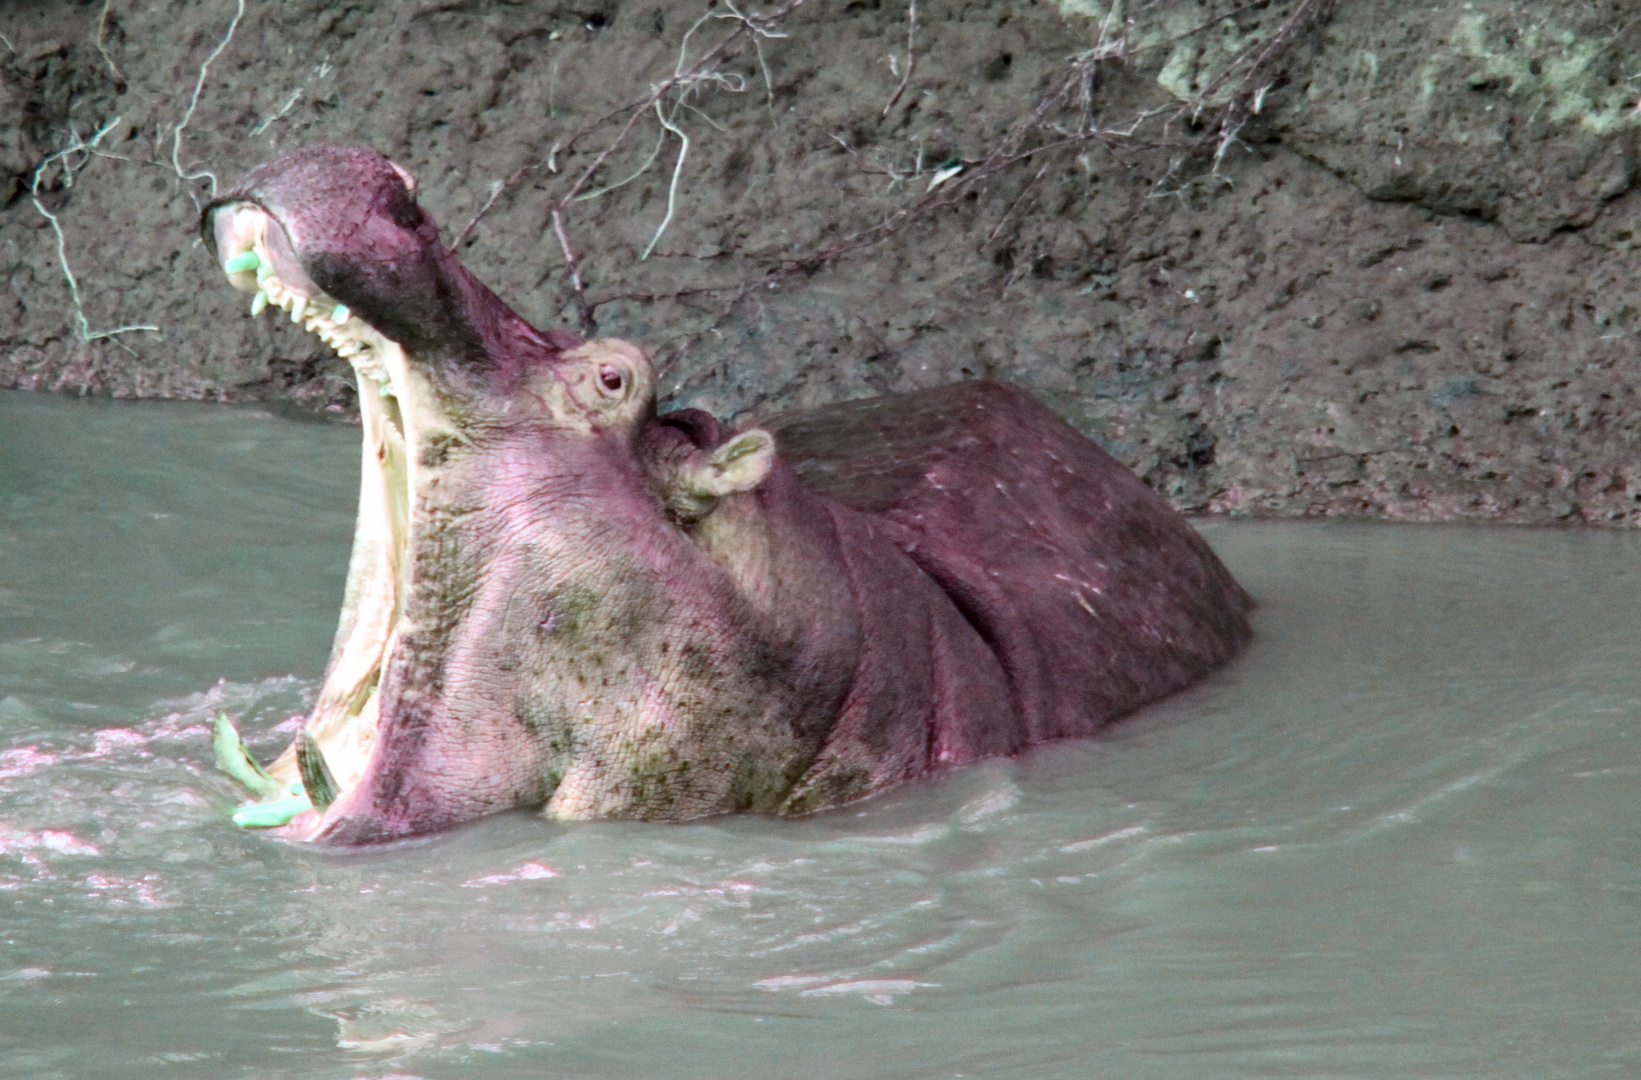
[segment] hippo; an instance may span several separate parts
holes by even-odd
[[[356,845],[416,835],[513,808],[539,807],[549,819],[683,820],[737,811],[793,816],[849,804],[899,784],[1053,740],[1090,736],[1121,715],[1204,678],[1248,640],[1250,600],[1186,520],[1115,460],[1018,387],[983,380],[769,416],[759,426],[729,427],[702,410],[658,411],[655,368],[636,345],[534,328],[464,268],[418,201],[413,176],[373,150],[312,145],[265,163],[203,211],[202,236],[232,285],[316,333],[356,369],[363,434],[360,510],[340,619],[318,700],[291,746],[265,769],[249,756],[225,717],[218,724],[218,761],[262,797],[234,817],[299,840]]]

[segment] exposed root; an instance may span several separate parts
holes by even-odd
[[[219,182],[214,172],[207,170],[188,172],[181,163],[181,152],[183,132],[191,121],[200,99],[210,66],[229,44],[245,11],[245,0],[236,0],[236,11],[224,36],[201,64],[193,91],[184,114],[174,129],[171,166],[178,178],[184,182],[200,179],[210,179],[212,198],[218,193]]]
[[[587,121],[568,138],[555,144],[546,161],[530,161],[499,182],[494,194],[457,235],[458,244],[475,227],[503,191],[510,189],[526,174],[544,168],[556,173],[556,154],[573,155],[582,141],[620,120],[620,126],[613,137],[593,157],[557,201],[553,213],[562,249],[569,252],[563,221],[571,205],[609,193],[642,176],[658,160],[660,149],[669,134],[680,140],[680,151],[669,190],[668,211],[643,255],[646,259],[674,218],[684,162],[690,141],[677,121],[679,109],[689,108],[688,96],[707,85],[737,93],[746,90],[744,77],[722,71],[722,64],[750,47],[756,52],[768,86],[768,70],[763,67],[760,49],[762,40],[785,37],[776,27],[806,0],[787,0],[768,14],[742,13],[731,0],[724,0],[728,13],[710,10],[700,17],[683,36],[673,74],[653,85],[647,94]],[[663,130],[655,151],[626,179],[587,191],[595,176],[625,144],[642,119],[653,112]],[[689,53],[691,38],[708,22],[723,19],[735,21],[735,29],[691,61]]]
[[[99,150],[101,142],[121,124],[121,118],[116,117],[101,128],[87,142],[71,127],[69,145],[44,159],[33,173],[30,193],[33,206],[48,222],[54,233],[59,263],[70,291],[76,335],[84,343],[113,338],[123,348],[129,349],[117,340],[117,335],[138,331],[160,333],[158,326],[148,324],[135,324],[93,331],[86,316],[78,281],[68,259],[66,238],[58,216],[46,208],[39,198],[42,183],[51,167],[57,168],[61,186],[66,189],[72,187],[76,174],[88,164],[93,156],[113,156]]]
[[[132,324],[93,330],[85,311],[84,299],[68,253],[67,238],[59,215],[46,207],[40,196],[47,180],[55,175],[56,186],[71,189],[77,175],[96,157],[131,160],[102,149],[103,142],[123,121],[115,116],[87,139],[70,127],[66,146],[43,159],[33,172],[30,188],[31,203],[53,231],[59,265],[70,292],[74,335],[84,344],[107,339],[128,352],[133,351],[118,339],[120,335],[136,332],[162,333],[154,324]],[[208,170],[190,172],[181,162],[183,134],[195,114],[211,65],[227,47],[245,13],[245,0],[235,0],[236,10],[226,32],[200,66],[196,82],[185,111],[174,128],[170,167],[181,181],[209,179],[213,197],[219,187],[216,175]],[[95,46],[115,80],[125,80],[109,48],[107,38],[113,0],[104,0],[96,25]]]
[[[655,107],[656,114],[662,127],[680,140],[680,147],[668,191],[667,206],[665,216],[640,257],[640,261],[647,260],[674,217],[679,182],[689,149],[689,139],[687,133],[667,116],[663,110],[661,101],[657,101]]]
[[[105,43],[105,38],[112,0],[105,0],[98,19],[95,43],[97,50],[104,60],[111,74],[117,82],[122,83],[126,81],[115,62]]]
[[[716,285],[696,286],[668,293],[625,292],[588,302],[578,289],[578,304],[591,312],[610,302],[719,297],[727,311],[758,289],[773,288],[780,278],[808,273],[887,239],[914,222],[983,190],[1017,165],[1033,163],[1036,167],[981,244],[982,249],[997,241],[1011,217],[1057,159],[1095,147],[1111,151],[1171,149],[1177,153],[1158,187],[1178,186],[1201,172],[1225,181],[1220,168],[1247,121],[1262,108],[1267,94],[1280,80],[1282,63],[1305,30],[1328,17],[1334,0],[1299,0],[1276,30],[1235,57],[1203,90],[1187,101],[1143,110],[1113,124],[1096,115],[1095,102],[1104,65],[1128,63],[1138,51],[1121,32],[1116,5],[1101,26],[1096,45],[1068,58],[1062,71],[1022,118],[1008,128],[978,160],[951,160],[927,170],[920,150],[913,170],[874,164],[838,133],[825,133],[867,171],[889,177],[890,191],[929,175],[927,188],[877,222],[799,255],[782,252],[757,277]],[[1148,47],[1168,47],[1259,5],[1250,3]],[[885,118],[910,79],[916,7],[909,7],[907,68],[901,85],[879,118]],[[1171,133],[1176,124],[1190,124],[1199,134],[1182,136]],[[626,129],[593,166],[598,166],[626,134]]]

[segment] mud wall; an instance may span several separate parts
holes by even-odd
[[[347,412],[350,373],[315,340],[268,314],[254,322],[196,241],[197,207],[253,163],[315,140],[371,144],[407,167],[468,265],[530,319],[637,340],[657,359],[669,399],[731,416],[989,375],[1025,383],[1186,509],[1281,515],[1350,514],[1412,519],[1641,522],[1641,411],[1631,375],[1637,345],[1641,24],[1629,1],[1408,5],[1389,0],[1273,3],[971,0],[809,0],[718,64],[696,63],[743,23],[727,0],[578,0],[574,3],[173,0],[157,3],[11,0],[0,16],[0,385],[45,390],[236,400],[261,398]],[[645,107],[622,113],[679,72],[694,74]],[[566,248],[578,258],[580,297],[567,270]]]

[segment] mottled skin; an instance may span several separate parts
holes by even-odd
[[[265,228],[265,251],[296,290],[346,304],[356,323],[403,348],[399,375],[381,376],[380,475],[407,477],[401,488],[366,489],[346,608],[323,695],[310,727],[327,756],[342,760],[340,726],[366,714],[360,764],[329,809],[294,821],[291,834],[347,844],[421,833],[509,807],[543,805],[549,817],[679,819],[736,810],[793,813],[840,805],[904,781],[1051,739],[1092,734],[1115,717],[1199,679],[1246,641],[1248,599],[1189,525],[1125,469],[1017,388],[980,382],[773,418],[766,428],[733,433],[695,409],[656,415],[653,370],[636,347],[536,331],[459,266],[397,167],[368,151],[315,146],[268,163],[206,212],[205,233],[213,245]],[[369,514],[400,522],[372,532]]]

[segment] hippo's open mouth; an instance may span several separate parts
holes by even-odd
[[[449,444],[456,432],[428,379],[407,360],[405,349],[326,292],[302,268],[291,236],[276,214],[250,198],[223,202],[208,213],[219,263],[236,289],[254,296],[250,312],[257,316],[270,306],[284,311],[350,362],[357,376],[363,440],[360,504],[355,542],[332,660],[316,706],[301,737],[266,770],[273,783],[259,786],[275,801],[248,807],[235,818],[242,824],[281,825],[310,805],[319,812],[358,782],[370,758],[378,730],[378,685],[393,649],[407,584],[410,507],[414,505],[424,447],[433,442]],[[414,190],[410,176],[400,171],[407,189]]]

